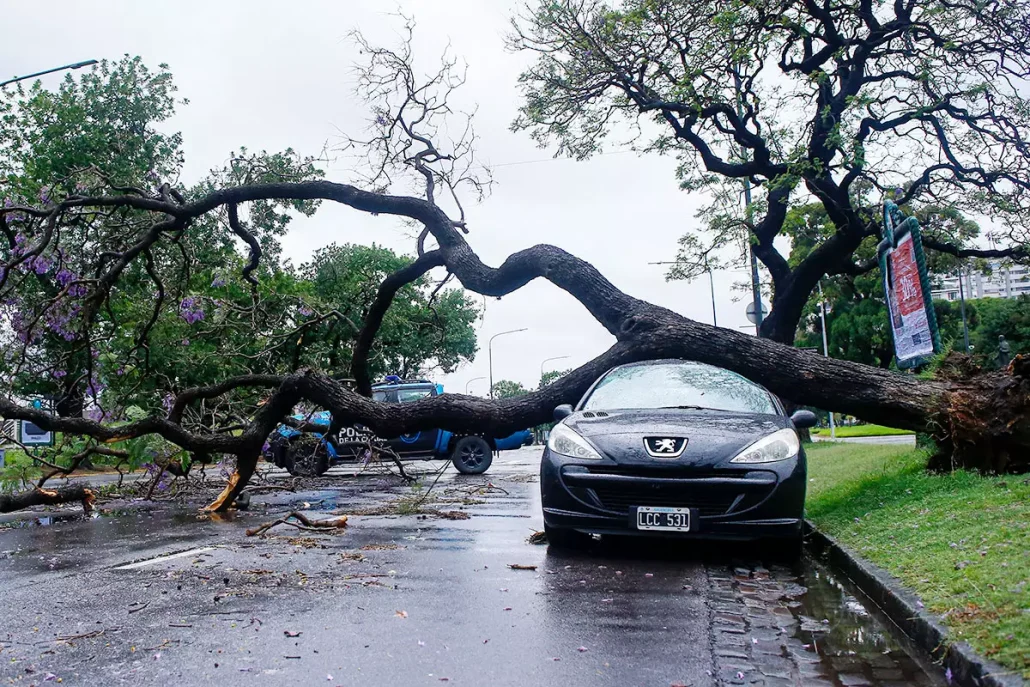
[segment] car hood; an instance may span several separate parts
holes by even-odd
[[[753,442],[780,429],[792,426],[788,417],[776,415],[681,409],[642,409],[636,410],[589,411],[574,413],[564,421],[566,425],[587,439],[607,457],[620,464],[659,464],[711,466],[727,461]],[[681,437],[687,439],[687,445],[679,458],[654,458],[647,453],[644,446],[644,437]]]

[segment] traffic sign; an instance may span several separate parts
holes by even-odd
[[[757,324],[757,319],[755,315],[755,310],[754,301],[747,303],[746,312],[747,319],[753,324]],[[763,302],[761,303],[761,309],[763,320],[768,315],[768,309]]]

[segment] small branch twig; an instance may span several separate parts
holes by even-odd
[[[320,531],[334,529],[341,529],[347,526],[347,516],[343,516],[330,520],[311,520],[300,512],[294,511],[286,516],[277,520],[262,524],[245,532],[248,537],[259,535],[276,526],[282,524],[290,525],[299,529],[313,531]]]

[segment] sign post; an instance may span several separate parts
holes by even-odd
[[[939,333],[933,307],[918,221],[912,216],[906,218],[896,204],[886,200],[883,211],[883,238],[877,249],[889,315],[897,364],[902,370],[926,364],[941,348]]]
[[[46,430],[27,420],[21,420],[19,423],[19,435],[18,439],[20,443],[26,446],[53,446],[55,442],[54,432]],[[33,400],[33,406],[38,409],[44,408],[42,402],[38,400]]]

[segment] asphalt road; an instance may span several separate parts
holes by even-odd
[[[525,541],[540,525],[536,450],[505,453],[486,477],[468,478],[447,471],[420,507],[467,514],[467,520],[409,513],[432,479],[418,492],[387,476],[341,476],[308,482],[310,491],[256,494],[250,512],[212,520],[192,509],[164,504],[147,511],[111,511],[89,520],[75,515],[5,524],[0,540],[0,683],[86,685],[464,685],[654,686],[744,684],[785,685],[943,685],[940,673],[913,657],[831,573],[809,561],[793,570],[755,560],[752,549],[604,541],[585,551],[561,554]],[[353,512],[347,529],[330,535],[279,526],[263,537],[247,537],[244,530],[297,507],[315,518]]]

